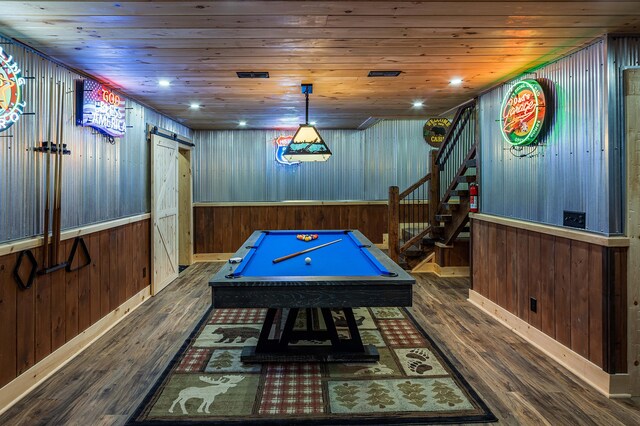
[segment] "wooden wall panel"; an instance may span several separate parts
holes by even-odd
[[[474,219],[472,225],[473,289],[477,292],[518,316],[525,321],[610,373],[625,373],[627,364],[626,271],[627,254],[626,248],[611,248],[561,237],[543,234],[524,229],[490,223]],[[531,312],[530,297],[537,299],[537,312]]]
[[[571,348],[576,352],[585,357],[588,357],[589,349],[589,299],[588,301],[589,289],[588,265],[589,259],[589,244],[584,242],[572,241],[571,248]]]
[[[78,304],[79,296],[78,275],[78,271],[72,271],[74,272],[65,273],[65,280],[66,284],[65,291],[65,342],[70,340],[78,334]],[[62,243],[62,253],[65,254],[65,258],[70,253],[72,242],[72,240],[68,240]]]
[[[530,300],[528,303],[528,307],[529,323],[538,329],[541,329],[541,319],[539,303],[540,299],[541,279],[542,281],[541,266],[543,268],[540,247],[540,234],[533,232],[528,232],[528,263],[529,267],[528,272],[528,290],[527,294],[529,299],[532,298],[536,300],[536,311],[530,310]]]
[[[541,330],[546,334],[555,338],[555,299],[554,288],[555,266],[555,237],[548,235],[540,234],[540,263],[539,261],[540,286],[538,304],[538,309],[541,320]]]
[[[12,276],[12,271],[17,258],[17,254],[13,254],[0,257],[0,343],[0,380],[0,388],[17,376],[16,349],[15,345],[10,342],[16,342],[16,314],[17,286]]]
[[[505,283],[506,304],[504,307],[510,312],[515,315],[517,315],[517,302],[518,298],[517,289],[517,277],[518,263],[517,253],[515,250],[517,239],[517,232],[516,228],[506,227],[506,240],[505,275]],[[474,245],[472,241],[472,246]]]
[[[349,203],[334,205],[288,205],[284,203],[279,205],[257,206],[240,205],[236,206],[194,206],[194,253],[234,253],[239,247],[255,230],[266,229],[358,229],[375,243],[382,243],[382,234],[388,233],[388,213],[386,204],[355,204]]]
[[[571,271],[571,241],[565,238],[560,238],[556,237],[555,244],[555,273],[554,277],[555,289],[554,295],[555,330],[555,339],[566,346],[570,347],[571,341],[571,323],[570,319],[571,309],[570,297]]]
[[[600,282],[600,278],[604,276],[603,271],[605,250],[601,247],[592,245],[589,248],[589,263],[588,267],[589,281],[588,297],[589,303],[589,359],[598,366],[604,367],[604,348],[603,343],[605,338],[603,321],[605,309],[604,303],[606,299],[604,290],[605,286]]]
[[[515,248],[517,261],[516,268],[516,278],[517,308],[517,315],[522,319],[528,322],[529,316],[528,282],[531,274],[534,272],[530,266],[528,255],[528,231],[520,229],[518,228]]]
[[[38,275],[29,289],[20,289],[13,277],[13,270],[17,260],[17,254],[0,256],[0,343],[0,388],[86,329],[149,284],[150,259],[149,254],[149,219],[83,236],[92,260],[90,265],[77,271],[67,272],[62,269],[46,275]],[[61,243],[60,260],[67,259],[74,240],[66,240]],[[78,250],[72,269],[86,262]],[[40,263],[41,248],[31,250]],[[21,269],[21,276],[29,276],[26,262]]]

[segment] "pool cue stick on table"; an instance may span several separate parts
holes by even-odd
[[[308,249],[294,253],[278,258],[274,259],[272,262],[275,264],[306,253],[319,249],[338,242],[342,241],[342,239],[338,239],[333,241],[319,245],[319,246],[312,247]]]

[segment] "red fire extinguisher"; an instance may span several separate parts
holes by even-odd
[[[470,204],[470,212],[475,213],[479,212],[478,211],[478,187],[476,184],[472,184],[469,186]]]

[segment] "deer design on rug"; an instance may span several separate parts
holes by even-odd
[[[212,385],[203,387],[189,387],[180,391],[177,398],[173,402],[168,411],[172,413],[176,404],[180,404],[183,414],[188,414],[185,404],[190,399],[194,398],[204,400],[197,410],[198,413],[210,413],[209,409],[214,400],[218,395],[226,393],[230,389],[236,386],[246,377],[238,375],[229,375],[216,379],[211,378],[204,376],[200,376],[199,380]]]

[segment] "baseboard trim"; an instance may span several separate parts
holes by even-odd
[[[470,290],[468,301],[507,327],[551,358],[569,370],[583,381],[609,398],[630,398],[629,374],[609,374],[596,365],[505,309],[488,299],[473,290]]]
[[[470,277],[470,268],[467,266],[453,266],[445,267],[441,266],[436,263],[431,261],[434,257],[429,257],[416,266],[410,273],[433,273],[442,278],[465,277]]]
[[[48,378],[59,370],[112,328],[144,302],[150,298],[150,287],[146,287],[121,305],[81,333],[0,389],[0,415],[7,410]]]

